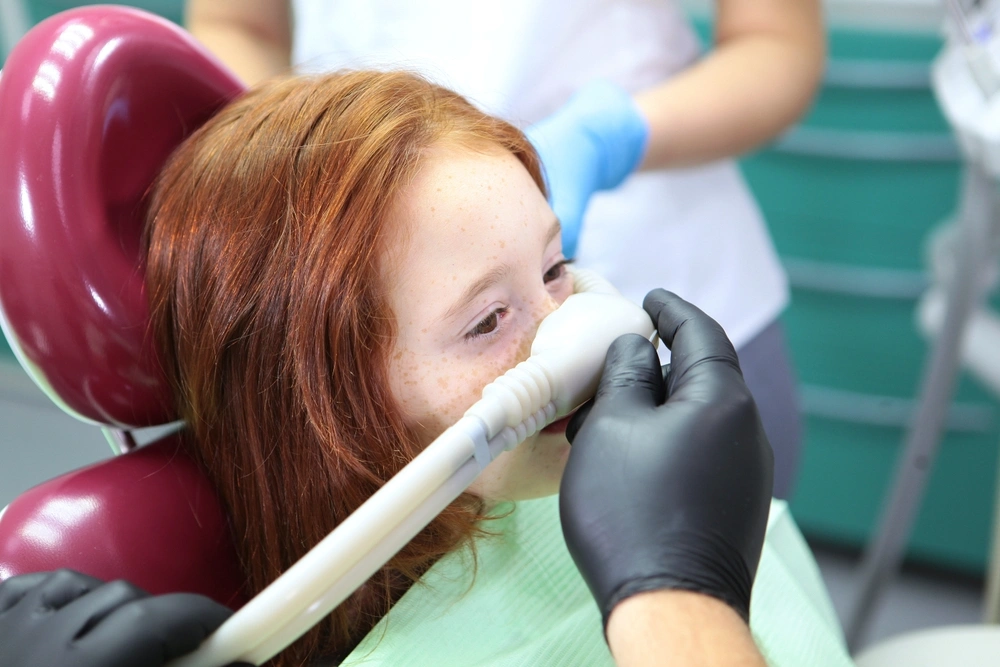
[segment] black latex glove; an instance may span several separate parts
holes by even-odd
[[[773,482],[773,456],[752,397],[742,377],[735,350],[720,326],[697,308],[665,290],[653,290],[642,304],[656,324],[660,337],[673,353],[665,381],[653,346],[639,335],[621,336],[609,349],[603,374],[593,403],[575,416],[566,430],[572,447],[561,485],[560,508],[562,527],[569,550],[601,609],[605,624],[613,608],[624,599],[641,592],[665,589],[696,591],[724,600],[748,621],[751,589],[762,548]]]
[[[15,576],[0,584],[0,667],[158,667],[193,650],[232,614],[231,610],[203,596],[192,594],[175,594],[152,596],[124,581],[107,583],[69,570]]]

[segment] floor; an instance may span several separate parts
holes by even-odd
[[[949,625],[975,624],[981,622],[983,603],[983,582],[968,577],[906,566],[887,589],[871,619],[861,649],[893,636],[912,630]],[[860,555],[812,545],[815,554],[835,607],[843,623],[855,599],[858,584]]]

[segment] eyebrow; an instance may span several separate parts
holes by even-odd
[[[442,319],[449,319],[453,317],[463,308],[483,292],[510,275],[513,266],[505,263],[493,268],[479,278],[467,288],[448,310],[444,315]],[[558,219],[554,219],[545,240],[546,245],[552,241],[561,231],[561,225]]]
[[[504,263],[493,268],[478,279],[468,287],[449,309],[445,314],[443,319],[449,319],[453,317],[470,302],[483,292],[510,275],[512,269],[511,265]]]
[[[547,235],[545,243],[547,244],[552,241],[555,237],[561,233],[561,223],[558,218],[554,218],[551,226]]]

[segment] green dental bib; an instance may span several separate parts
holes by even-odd
[[[472,666],[549,667],[559,665],[586,666],[610,666],[614,663],[603,637],[600,615],[564,544],[559,522],[557,497],[519,502],[511,515],[489,522],[487,529],[497,535],[478,540],[475,576],[468,550],[458,551],[440,560],[397,603],[342,664],[346,666]],[[782,501],[773,501],[765,544],[753,594],[751,612],[753,635],[770,666],[818,667],[851,665],[835,614],[811,554]]]

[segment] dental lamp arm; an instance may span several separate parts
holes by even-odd
[[[593,405],[575,416],[566,432],[573,445],[561,485],[560,506],[562,526],[569,550],[599,605],[613,650],[623,650],[622,634],[633,624],[621,622],[621,615],[633,616],[637,606],[668,610],[691,604],[688,596],[656,595],[641,604],[632,598],[656,591],[687,592],[712,598],[728,605],[734,612],[727,617],[706,601],[699,603],[703,612],[725,626],[735,617],[749,620],[751,590],[763,544],[772,486],[773,456],[750,393],[743,380],[735,351],[721,327],[694,306],[661,289],[648,294],[643,306],[656,323],[659,335],[672,351],[672,366],[664,382],[654,347],[640,336],[622,336],[611,346]]]

